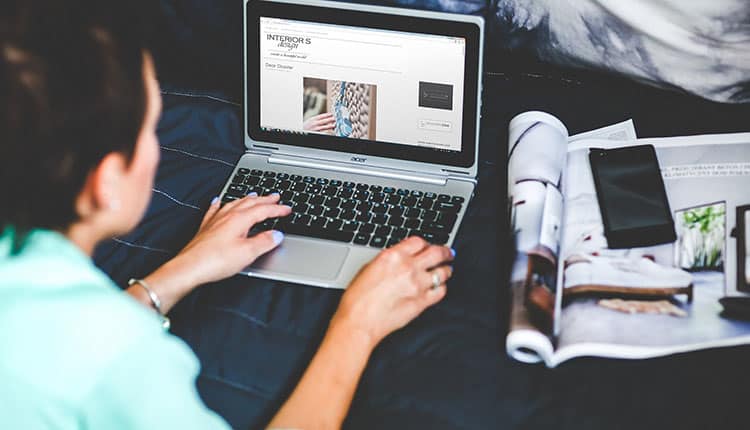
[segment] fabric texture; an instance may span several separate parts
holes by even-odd
[[[557,64],[615,73],[655,85],[698,95],[715,101],[741,103],[750,101],[750,4],[744,0],[689,1],[679,0],[532,0],[352,0],[348,2],[422,9],[484,16],[487,24],[487,67],[494,71],[502,71],[505,63],[519,53]],[[242,99],[242,1],[161,0],[164,23],[159,42],[159,67],[172,83],[207,90],[221,91],[237,101]]]
[[[59,233],[39,230],[32,232],[19,254],[11,254],[12,229],[0,237],[0,337],[3,351],[0,358],[0,427],[11,429],[153,428],[218,429],[227,427],[221,418],[204,406],[197,394],[194,381],[199,367],[196,358],[182,341],[164,332],[154,314],[124,294],[77,248]]]

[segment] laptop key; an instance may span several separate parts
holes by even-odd
[[[460,211],[461,207],[461,204],[444,202],[437,201],[434,206],[433,209],[437,211],[445,211],[452,212],[456,213]]]
[[[355,188],[356,184],[348,181],[343,183],[343,187],[346,188],[350,189]]]
[[[374,203],[382,203],[384,202],[386,198],[386,194],[383,192],[376,192],[370,197],[370,201]]]
[[[396,227],[400,227],[404,224],[404,219],[400,217],[396,216],[391,216],[389,220],[388,221],[388,225],[391,226]]]
[[[405,208],[401,206],[394,206],[389,209],[388,214],[392,216],[396,216],[399,217],[403,215],[405,211]]]
[[[360,232],[355,235],[353,242],[354,244],[363,245],[367,245],[370,241],[371,235],[368,233],[362,233]]]
[[[262,170],[254,169],[249,173],[253,176],[262,176],[264,172]],[[246,168],[245,170],[247,170]]]
[[[370,233],[374,232],[374,231],[376,227],[374,224],[368,223],[363,223],[360,227],[359,232],[362,233],[367,233],[369,238]]]
[[[342,186],[342,181],[338,180],[331,180],[329,183],[330,185],[334,187],[338,187]]]
[[[392,229],[388,226],[387,225],[385,226],[381,226],[376,228],[374,233],[379,236],[386,236],[390,235]]]
[[[310,225],[311,227],[320,228],[324,228],[328,220],[326,217],[318,216],[319,217],[315,217],[311,220]]]
[[[417,229],[421,226],[421,221],[418,219],[412,218],[408,218],[404,224],[404,228],[413,229]]]
[[[401,204],[406,207],[414,207],[418,204],[418,200],[417,198],[413,196],[409,196],[404,198]]]
[[[266,171],[263,175],[264,177],[273,178],[276,176],[276,173],[272,171]]]
[[[434,199],[424,198],[418,202],[417,207],[423,209],[430,209],[432,208],[434,204]]]
[[[324,207],[322,206],[312,206],[308,209],[307,213],[310,215],[314,216],[318,216],[322,215],[324,211]]]
[[[329,208],[338,208],[341,203],[341,199],[337,197],[329,197],[325,199],[324,205]]]
[[[431,222],[436,220],[438,215],[438,212],[431,210],[427,210],[423,211],[422,216],[421,218],[423,222]]]
[[[343,210],[353,210],[356,206],[357,202],[354,200],[345,200],[341,202],[340,207]]]
[[[398,195],[403,196],[407,196],[411,193],[410,192],[408,189],[398,189],[397,192]]]
[[[293,212],[300,214],[302,214],[306,213],[310,206],[306,203],[297,203],[293,208]]]
[[[383,225],[387,222],[388,218],[387,215],[383,214],[377,214],[372,217],[371,222],[372,223],[378,225]]]
[[[250,169],[244,168],[239,168],[236,172],[242,175],[246,175],[251,173]]]
[[[222,199],[222,203],[228,203],[238,199],[238,197],[229,194],[225,194]]]
[[[300,203],[305,203],[308,201],[309,197],[309,195],[304,193],[298,193],[291,199],[294,201]]]
[[[369,185],[368,184],[360,183],[356,185],[356,189],[359,191],[365,191],[369,189]]]
[[[443,194],[440,194],[437,200],[440,202],[450,202],[451,200],[451,196]]]
[[[459,196],[453,196],[451,200],[452,203],[461,204],[465,202],[465,200],[463,197]]]
[[[258,185],[260,183],[261,179],[260,177],[256,176],[247,176],[244,182],[245,185],[254,186]]]
[[[357,231],[360,225],[360,223],[356,221],[349,221],[347,222],[346,222],[342,225],[341,230],[346,231],[353,231],[351,232]]]
[[[427,231],[418,230],[420,231],[412,231],[411,234],[417,236],[421,237],[425,240],[433,244],[442,245],[448,242],[449,237],[448,233],[425,232]]]
[[[371,213],[365,212],[359,212],[359,213],[355,219],[355,220],[359,222],[368,223],[372,217]]]
[[[434,232],[441,232],[448,233],[452,230],[452,226],[445,225],[438,222],[428,222],[423,224],[421,228],[423,231]]]
[[[341,189],[338,193],[337,196],[344,199],[348,199],[352,197],[353,193],[353,190],[348,188],[343,188],[345,189]]]
[[[371,240],[369,245],[373,247],[379,248],[383,248],[384,247],[386,242],[386,238],[382,236],[379,236],[375,235],[377,236],[373,236]]]
[[[374,204],[371,210],[375,214],[385,214],[390,208],[390,206],[386,204]]]
[[[275,187],[277,181],[276,180],[276,179],[271,178],[267,178],[260,182],[259,186],[266,188],[270,188]]]
[[[280,180],[288,180],[290,176],[289,174],[285,173],[278,173],[276,177]]]
[[[389,248],[397,244],[402,240],[404,239],[400,238],[397,238],[391,237],[388,241],[386,245],[387,248]]]
[[[337,230],[342,228],[343,222],[341,219],[330,219],[326,227],[329,229],[335,229]]]
[[[298,175],[292,175],[288,178],[293,182],[298,182],[302,180],[302,176]]]
[[[397,205],[401,204],[401,196],[395,194],[391,194],[385,201],[386,203],[392,205]]]
[[[356,212],[353,210],[346,210],[340,215],[340,219],[344,220],[349,221],[353,220],[356,216]]]
[[[239,174],[238,174],[234,176],[231,181],[234,184],[241,184],[245,181],[246,177],[246,176]]]
[[[303,182],[298,182],[300,183],[297,183],[293,186],[291,188],[292,191],[298,192],[302,192],[306,190],[307,186],[308,185]]]
[[[403,239],[407,237],[408,235],[408,230],[405,228],[394,228],[391,233],[391,238]]]
[[[416,208],[410,208],[405,211],[404,216],[407,218],[419,218],[422,212],[420,209]]]
[[[313,196],[309,199],[309,203],[315,205],[323,205],[326,199],[325,196],[321,195],[316,195],[314,196]]]
[[[310,184],[315,183],[315,178],[310,176],[306,176],[302,179],[303,181],[304,182]]]
[[[328,217],[329,218],[338,218],[341,213],[341,210],[337,208],[329,208],[324,212],[324,216]]]
[[[236,195],[234,196],[243,197],[245,196],[247,191],[248,191],[248,187],[244,185],[238,184],[233,184],[229,186],[227,190],[227,194]]]
[[[457,220],[457,214],[449,212],[441,212],[438,217],[437,221],[444,225],[448,226],[448,227],[451,231]]]

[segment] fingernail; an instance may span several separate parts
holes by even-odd
[[[219,202],[219,197],[217,196],[213,198],[211,202],[211,205],[214,205]]]
[[[250,197],[256,197],[258,196],[257,192],[252,192],[247,195]]]
[[[284,234],[280,231],[275,230],[273,231],[272,232],[272,236],[273,240],[276,245],[280,244],[283,240],[284,238]]]
[[[279,196],[281,195],[277,192],[275,192],[270,195],[274,196]]]
[[[451,248],[450,251],[453,257],[457,256],[456,255],[456,253],[455,249]]]

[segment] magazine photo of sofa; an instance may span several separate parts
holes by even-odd
[[[340,137],[375,140],[376,136],[377,86],[370,84],[305,77],[303,81],[303,127],[305,131],[330,134]]]

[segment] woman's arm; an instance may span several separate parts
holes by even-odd
[[[407,324],[425,309],[441,300],[446,294],[445,283],[452,273],[451,268],[443,264],[453,259],[452,251],[444,247],[430,246],[420,238],[412,237],[383,252],[359,274],[346,291],[321,345],[294,391],[270,423],[269,428],[335,429],[340,427],[350,406],[357,384],[373,349],[385,336]],[[435,288],[433,276],[439,277]]]
[[[275,248],[283,239],[283,233],[276,231],[267,231],[248,238],[247,234],[251,227],[269,218],[288,216],[292,210],[288,206],[278,205],[279,194],[261,197],[252,194],[247,197],[227,204],[222,207],[216,198],[211,204],[202,222],[196,235],[180,253],[144,279],[161,301],[161,310],[165,313],[190,291],[199,285],[220,280],[236,274],[260,256]],[[144,288],[138,285],[132,285],[126,292],[145,305],[151,307],[152,303]]]

